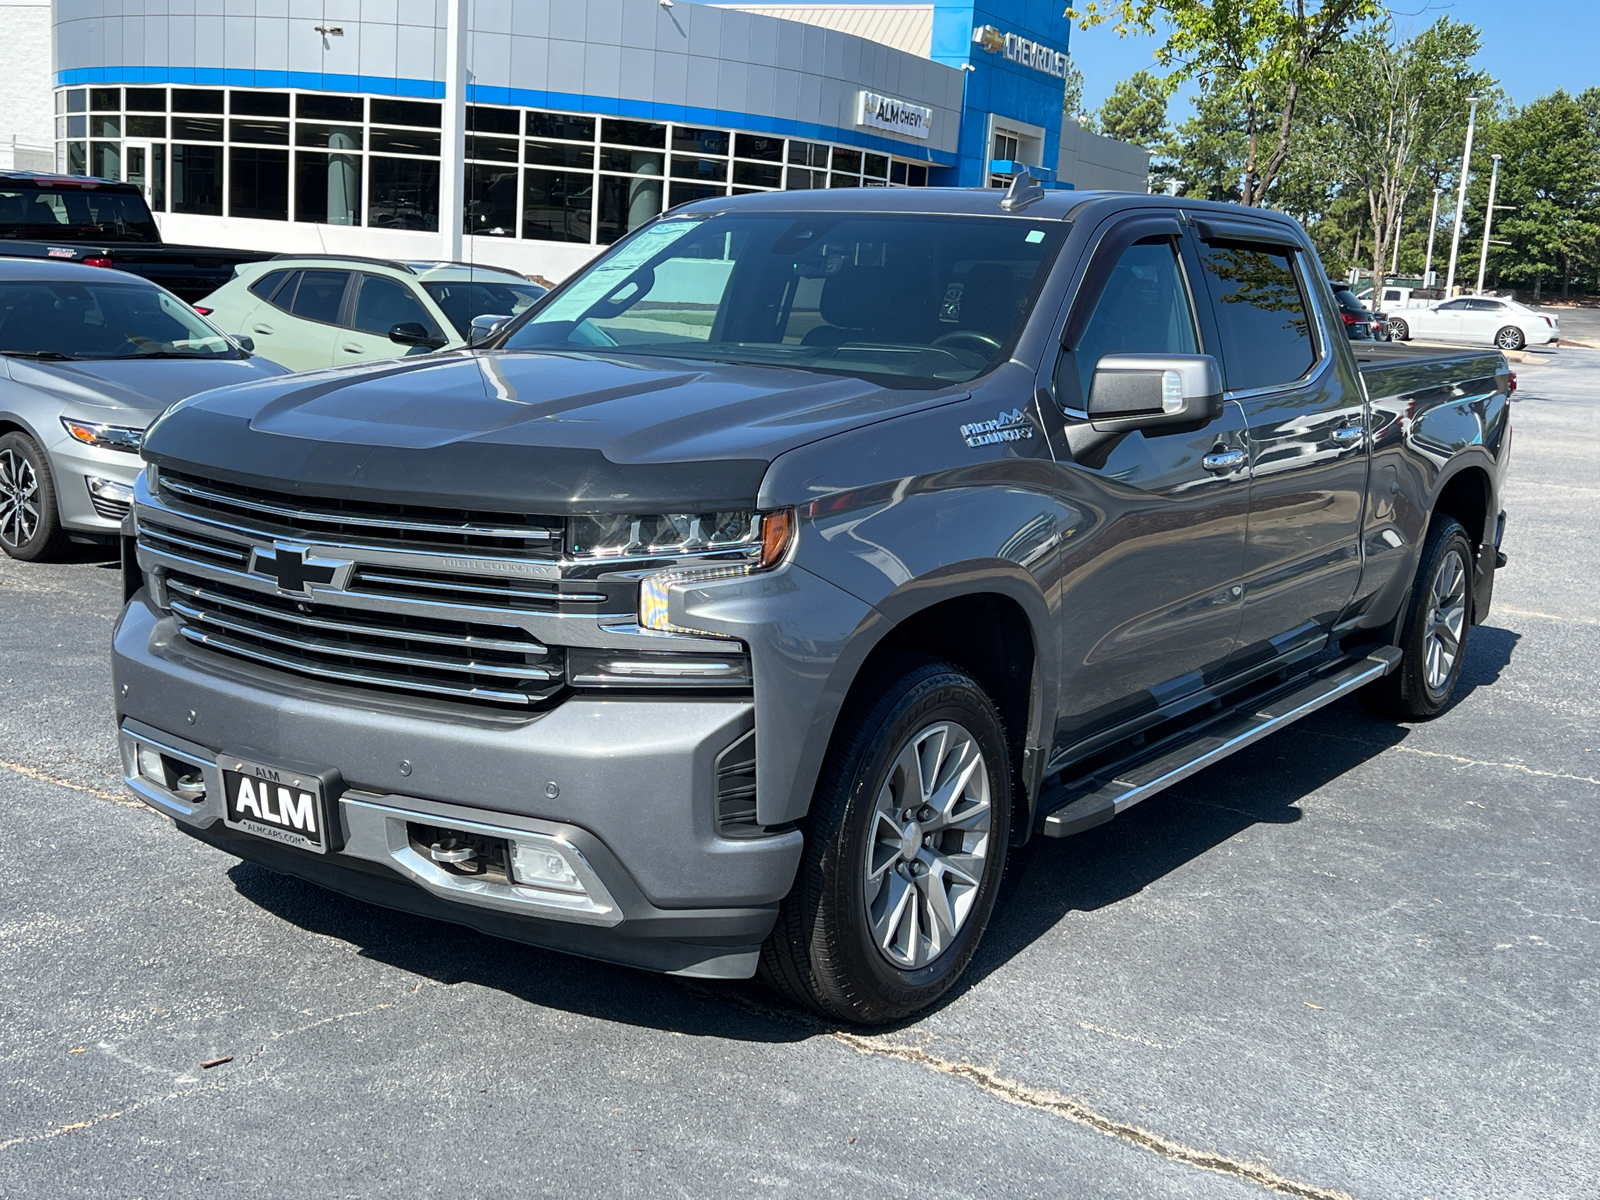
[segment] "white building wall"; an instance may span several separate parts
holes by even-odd
[[[51,29],[51,6],[48,0],[0,0],[0,169],[54,170]]]
[[[850,34],[925,58],[930,57],[934,6],[902,4],[845,4],[811,5],[800,3],[728,3],[713,5],[787,20]]]
[[[1057,177],[1061,183],[1069,183],[1079,190],[1102,190],[1144,193],[1148,191],[1150,152],[1140,147],[1088,132],[1075,119],[1065,118],[1062,125],[1061,146]]]

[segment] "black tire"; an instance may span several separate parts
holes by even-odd
[[[1404,720],[1428,720],[1447,709],[1459,682],[1468,647],[1473,615],[1474,553],[1465,529],[1453,518],[1437,517],[1427,536],[1398,641],[1404,655],[1399,665],[1387,676],[1363,689],[1360,696],[1368,708],[1379,715]],[[1447,607],[1439,605],[1440,588],[1452,572],[1451,559],[1460,573],[1460,607],[1457,621],[1438,620]],[[1447,671],[1439,672],[1440,661],[1430,653],[1442,653],[1449,640],[1448,628],[1460,626]]]
[[[1525,334],[1516,326],[1508,326],[1499,330],[1495,336],[1494,345],[1501,350],[1510,351],[1520,351],[1526,346]]]
[[[806,847],[793,888],[762,951],[761,973],[770,985],[793,1000],[828,1017],[861,1024],[880,1024],[904,1018],[929,1006],[953,986],[968,965],[989,920],[1005,869],[1012,800],[1012,775],[1004,731],[995,706],[970,674],[951,663],[905,660],[882,676],[842,715],[804,827]],[[916,764],[958,742],[964,733],[982,761],[966,757],[968,790],[978,788],[980,767],[987,798],[986,839],[976,886],[945,887],[944,854],[974,867],[978,834],[951,829],[926,835],[913,859],[904,857],[927,821],[932,828],[943,819],[919,798],[916,810],[897,809],[910,793],[898,789],[907,760]],[[950,935],[931,924],[919,935],[917,921],[933,921],[930,897],[955,897],[944,910],[948,918],[961,909]],[[894,858],[892,832],[909,810],[905,848]],[[875,919],[892,934],[910,929],[909,938],[885,937],[882,950],[873,932]],[[979,801],[951,801],[951,812],[976,813]],[[937,728],[957,731],[929,750]],[[909,902],[889,911],[896,889]],[[934,774],[949,780],[946,763],[940,760]],[[877,866],[876,884],[868,875]]]
[[[65,546],[67,539],[60,525],[54,480],[47,457],[33,440],[24,434],[13,432],[0,437],[0,549],[12,558],[23,561],[39,561],[53,557]]]
[[[1399,341],[1409,341],[1411,336],[1408,323],[1404,319],[1394,318],[1390,322],[1390,340]]]

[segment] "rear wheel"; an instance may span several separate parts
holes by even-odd
[[[1404,319],[1395,318],[1390,321],[1390,330],[1391,340],[1405,341],[1410,340],[1411,335],[1408,324]]]
[[[57,553],[67,539],[60,526],[53,478],[46,456],[32,439],[21,433],[11,433],[0,438],[0,549],[15,560],[30,561],[45,559]]]
[[[861,698],[842,719],[806,824],[806,852],[793,890],[762,953],[762,976],[789,997],[830,1017],[867,1024],[890,1022],[926,1008],[953,985],[969,963],[987,924],[1005,866],[1011,806],[1011,777],[1004,734],[995,706],[971,676],[951,663],[904,664]]]
[[[1441,713],[1448,705],[1459,682],[1471,629],[1473,585],[1473,549],[1463,527],[1451,517],[1437,520],[1427,538],[1398,643],[1404,654],[1394,672],[1363,690],[1362,697],[1369,708],[1382,715],[1411,720],[1429,719]]]
[[[1495,336],[1494,343],[1497,348],[1509,351],[1522,350],[1527,342],[1522,331],[1514,326],[1508,326],[1499,330]]]

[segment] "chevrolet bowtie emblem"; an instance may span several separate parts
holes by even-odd
[[[985,25],[974,29],[973,36],[973,43],[989,53],[999,53],[1005,48],[1005,36],[1000,30],[993,26]]]
[[[308,595],[308,585],[315,584],[342,590],[347,584],[354,565],[353,561],[315,557],[310,554],[309,547],[277,543],[270,550],[258,547],[253,550],[250,567],[251,572],[273,578],[280,592],[298,595]]]

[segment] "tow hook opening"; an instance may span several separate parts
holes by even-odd
[[[408,839],[417,853],[452,874],[470,877],[510,880],[508,843],[505,839],[432,825],[407,822]]]

